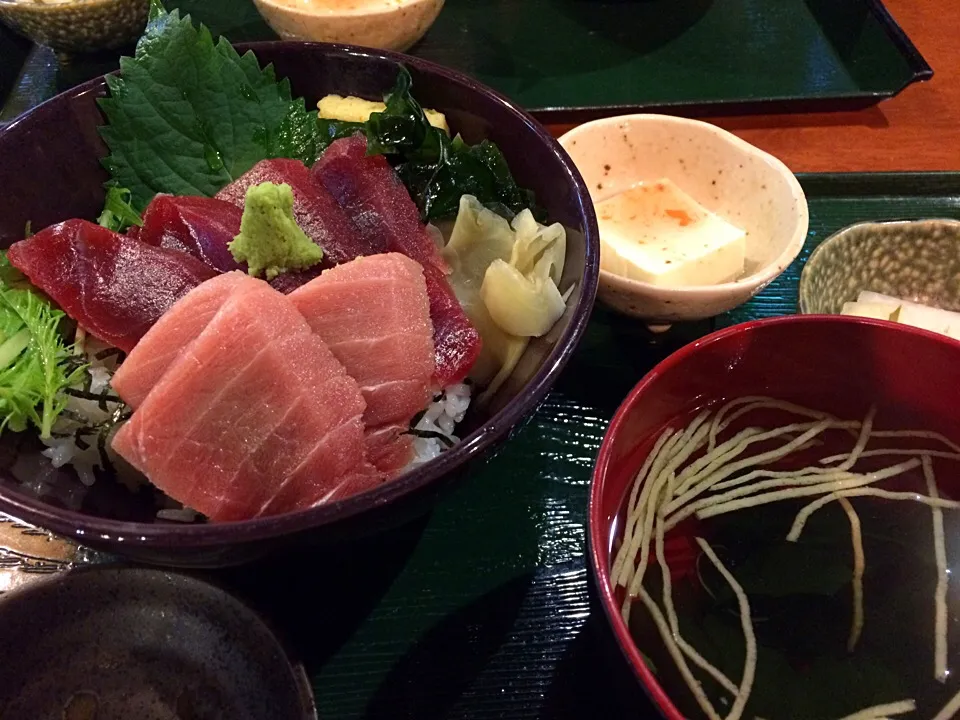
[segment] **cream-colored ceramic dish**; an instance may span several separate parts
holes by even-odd
[[[804,267],[799,283],[800,312],[806,314],[840,314],[845,303],[856,300],[861,291],[871,291],[952,311],[960,311],[960,221],[947,219],[860,223],[844,228],[823,241],[811,255]]]
[[[274,31],[284,39],[291,40],[350,44],[396,51],[405,51],[420,39],[435,21],[443,6],[445,0],[254,0],[258,11]]]
[[[750,299],[784,271],[801,251],[807,233],[809,220],[807,202],[799,183],[784,163],[718,127],[698,121],[662,115],[642,114],[601,119],[581,125],[559,139],[580,171],[596,204],[642,181],[669,178],[704,207],[746,231],[746,269],[743,278],[723,284],[680,287],[663,287],[625,278],[601,269],[598,297],[611,308],[656,325],[707,318],[728,311]]]

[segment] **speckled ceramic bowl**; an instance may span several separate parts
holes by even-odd
[[[52,2],[48,0],[0,0],[0,21],[39,44],[48,46],[59,52],[81,53],[115,49],[131,45],[139,36],[145,27],[149,6],[149,0],[80,0]]]
[[[436,19],[444,4],[444,0],[254,0],[257,9],[273,30],[284,39],[351,44],[388,50],[405,51],[418,41],[427,31]]]
[[[613,309],[645,320],[653,325],[707,318],[725,312],[745,302],[776,278],[799,254],[806,236],[809,222],[807,202],[798,181],[784,163],[718,127],[698,121],[662,115],[642,114],[601,119],[579,126],[559,139],[578,167],[595,202],[602,201],[640,182],[668,177],[702,205],[747,232],[746,273],[738,281],[712,285],[681,287],[662,287],[622,277],[601,269],[598,297]]]
[[[873,291],[954,311],[960,311],[960,220],[934,220],[860,223],[841,230],[825,240],[811,255],[802,272],[799,288],[800,312],[810,314],[839,314],[845,302],[854,301],[861,291]]]
[[[0,603],[0,643],[11,662],[0,663],[0,704],[4,720],[151,720],[222,718],[233,720],[317,720],[310,686],[301,666],[289,658],[282,643],[257,614],[221,588],[187,575],[134,567],[102,566],[56,574],[17,592],[5,593]]]

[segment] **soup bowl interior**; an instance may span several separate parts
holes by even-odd
[[[623,531],[622,512],[635,476],[664,427],[683,427],[696,410],[740,397],[770,396],[849,419],[861,419],[875,403],[878,428],[934,430],[956,441],[960,436],[960,419],[955,410],[960,372],[960,343],[930,333],[885,322],[835,316],[808,315],[778,318],[739,325],[713,334],[678,351],[655,368],[635,388],[619,408],[602,443],[591,486],[589,514],[590,561],[604,610],[618,643],[636,677],[667,718],[678,720],[688,716],[691,701],[685,687],[679,694],[676,685],[665,686],[644,659],[652,654],[651,647],[639,647],[621,615],[624,590],[615,588],[611,580],[612,553]],[[959,496],[960,486],[953,478],[938,476],[938,485],[948,495]]]
[[[460,74],[414,58],[359,48],[310,43],[272,42],[249,45],[262,64],[273,63],[279,78],[290,78],[294,95],[304,97],[310,108],[326,93],[379,98],[392,87],[401,63],[412,73],[414,94],[423,105],[444,112],[450,125],[471,144],[487,138],[500,146],[519,185],[532,189],[552,220],[567,226],[567,255],[561,287],[576,286],[564,315],[546,336],[533,340],[513,373],[485,408],[473,407],[459,430],[463,439],[456,447],[373,491],[298,513],[241,522],[188,525],[157,522],[153,492],[130,493],[116,482],[98,482],[86,491],[71,473],[45,471],[44,483],[17,481],[9,470],[26,438],[5,432],[0,442],[4,460],[0,466],[0,510],[92,545],[144,560],[176,565],[219,565],[242,560],[281,541],[303,537],[307,530],[315,537],[367,532],[427,508],[444,482],[460,473],[466,465],[504,441],[515,426],[537,408],[575,348],[588,320],[596,288],[599,259],[595,216],[580,176],[559,145],[535,121],[504,98]],[[95,219],[103,207],[105,174],[100,162],[107,153],[97,131],[103,120],[96,101],[106,93],[103,79],[96,79],[59,96],[13,122],[0,135],[0,244],[4,247],[23,237],[26,222],[35,230],[72,217]]]

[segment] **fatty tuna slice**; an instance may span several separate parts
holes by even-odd
[[[172,363],[201,333],[231,295],[238,291],[262,286],[264,282],[250,277],[244,273],[235,271],[214,277],[190,291],[172,306],[135,346],[118,368],[111,381],[111,385],[123,401],[132,408],[138,408]]]
[[[103,341],[129,352],[144,334],[185,294],[218,273],[204,263],[183,252],[156,247],[84,220],[74,219],[49,227],[27,239],[13,244],[7,253],[10,262],[51,298],[86,331]]]
[[[286,297],[262,283],[258,288],[233,294],[197,338],[170,367],[113,441],[114,449],[170,496],[216,520],[237,520],[259,516],[282,488],[285,509],[308,507],[317,501],[316,487],[326,487],[330,494],[345,484],[356,485],[358,477],[373,485],[380,477],[366,460],[362,419],[365,404],[356,385]],[[339,440],[336,463],[310,465],[319,475],[305,480],[296,472],[334,432]]]
[[[325,271],[321,276],[293,292],[289,298],[359,385],[367,405],[363,418],[367,429],[368,452],[374,465],[385,472],[395,471],[408,463],[412,455],[412,438],[406,434],[411,418],[426,407],[430,400],[434,363],[433,331],[425,280],[419,263],[399,253],[390,253],[360,258]]]
[[[351,260],[360,255],[369,255],[386,251],[386,244],[379,238],[361,234],[358,229],[326,188],[312,177],[307,167],[300,160],[286,159],[267,159],[259,162],[245,174],[219,191],[215,197],[242,208],[248,187],[268,181],[277,184],[285,183],[291,186],[294,197],[294,215],[298,226],[324,250],[323,266],[330,266]],[[304,281],[311,279],[313,275],[304,277]]]
[[[142,228],[131,228],[139,240],[148,244],[187,253],[221,272],[236,270],[242,267],[233,257],[227,245],[240,233],[242,208],[232,203],[214,198],[194,196],[175,196],[162,194],[154,197],[144,212]]]
[[[389,251],[402,253],[420,263],[424,269],[434,331],[435,363],[435,378],[438,385],[444,387],[463,380],[479,356],[481,348],[480,334],[467,317],[445,277],[448,268],[426,228],[421,224],[418,211],[409,194],[385,159],[380,155],[366,156],[366,140],[361,134],[333,142],[310,170],[316,178],[325,185],[354,221],[364,236],[371,239],[385,240]]]

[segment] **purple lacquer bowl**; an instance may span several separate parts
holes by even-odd
[[[474,410],[467,418],[463,441],[444,455],[373,491],[343,501],[292,514],[235,523],[184,525],[156,522],[150,493],[132,494],[110,482],[94,484],[78,511],[68,510],[48,496],[39,496],[15,479],[8,469],[18,437],[6,432],[0,440],[0,510],[88,545],[146,562],[180,566],[207,567],[240,563],[287,543],[330,540],[389,527],[424,512],[448,483],[505,439],[543,400],[580,340],[592,308],[598,277],[599,245],[596,221],[588,192],[572,162],[542,126],[503,97],[463,75],[416,58],[346,46],[288,42],[249,44],[262,64],[273,63],[279,77],[290,78],[294,93],[312,104],[327,93],[378,97],[392,86],[401,62],[411,71],[417,100],[446,114],[450,126],[471,143],[487,138],[500,145],[519,184],[532,189],[551,219],[568,227],[567,254],[564,283],[577,282],[566,314],[548,336],[533,342],[512,376],[486,410]],[[27,220],[35,230],[72,217],[95,218],[103,206],[105,173],[99,162],[107,153],[96,128],[104,122],[95,100],[106,92],[102,77],[77,87],[37,107],[0,132],[0,241],[4,247],[22,237]],[[79,482],[65,472],[55,482],[66,484]]]

